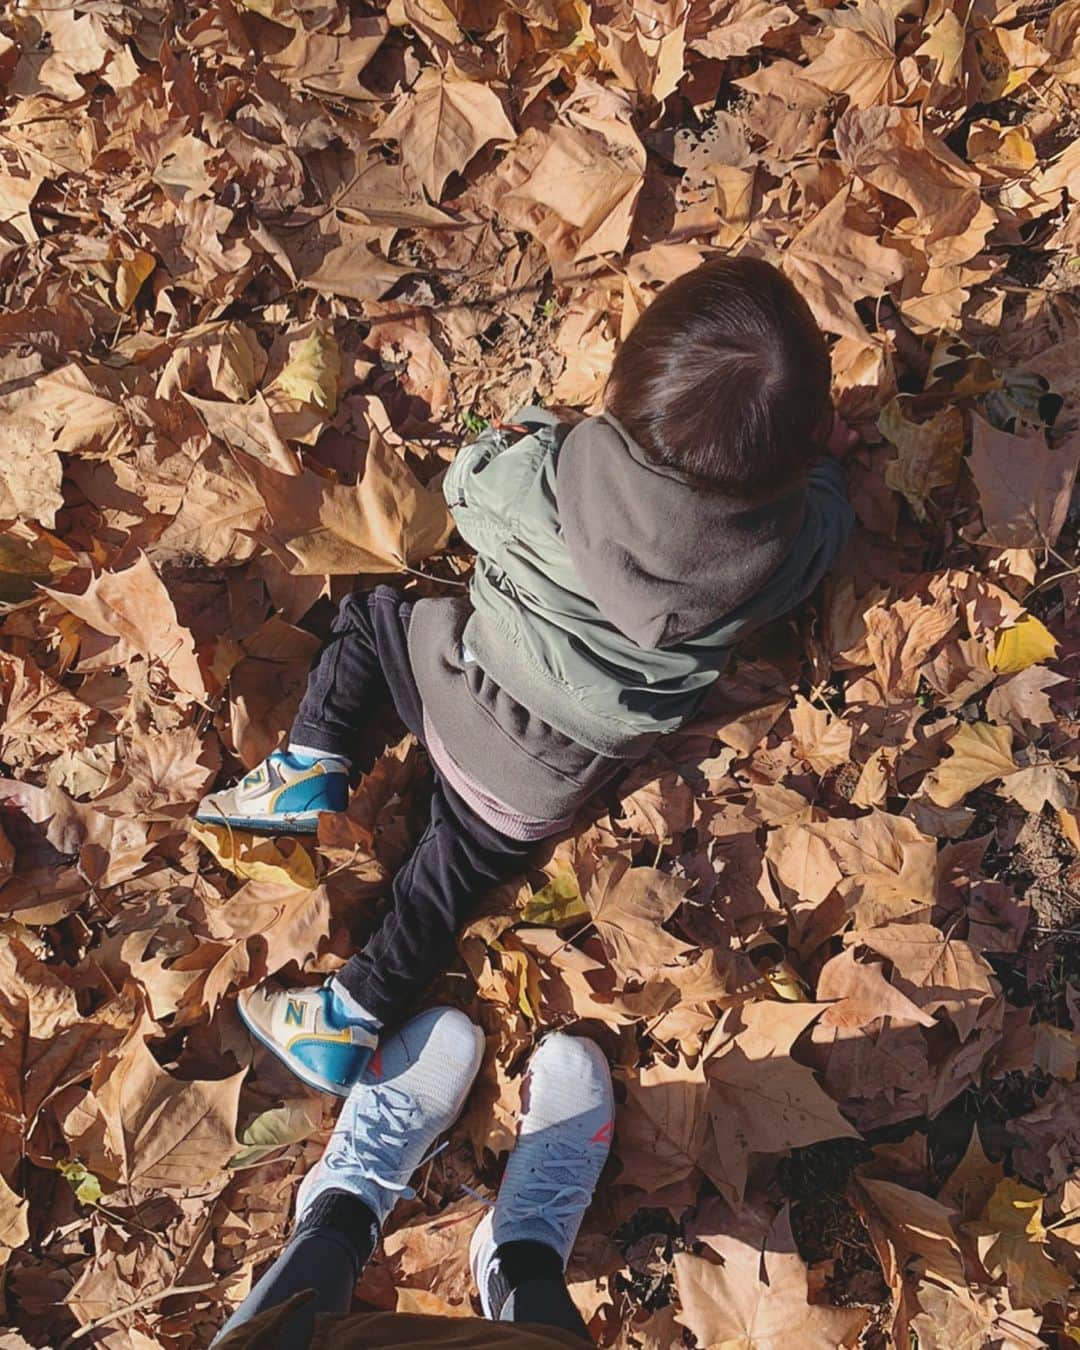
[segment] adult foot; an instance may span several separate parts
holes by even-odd
[[[320,813],[343,811],[348,803],[349,787],[348,766],[344,760],[330,756],[306,756],[287,751],[275,751],[233,787],[203,797],[194,817],[199,822],[255,831],[268,834],[287,833],[315,833]]]
[[[407,1192],[409,1179],[440,1136],[459,1116],[483,1059],[484,1035],[460,1010],[438,1008],[423,1012],[381,1040],[378,1050],[350,1091],[323,1156],[302,1183],[297,1196],[297,1226],[301,1224],[322,1195],[344,1191],[360,1200],[370,1209],[380,1228],[398,1199]]]
[[[564,1270],[611,1146],[614,1106],[609,1068],[602,1051],[590,1040],[553,1032],[542,1041],[529,1064],[517,1141],[508,1161],[494,1207],[483,1217],[472,1239],[470,1253],[472,1270],[486,1317],[499,1319],[512,1287],[499,1252],[510,1243],[538,1244],[553,1251]],[[523,1249],[514,1248],[515,1258]]]

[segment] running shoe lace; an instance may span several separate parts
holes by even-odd
[[[407,1092],[387,1083],[379,1086],[351,1105],[353,1114],[348,1130],[340,1130],[336,1136],[337,1144],[325,1157],[324,1166],[329,1171],[347,1170],[353,1177],[362,1177],[387,1190],[410,1196],[414,1193],[400,1177],[403,1157],[410,1137],[415,1133],[421,1109]]]
[[[572,1177],[581,1169],[581,1151],[571,1143],[550,1140],[530,1163],[527,1179],[520,1180],[511,1193],[500,1192],[500,1201],[505,1207],[503,1221],[508,1232],[523,1223],[532,1223],[539,1217],[554,1228],[564,1243],[569,1243],[573,1228],[580,1220],[582,1212],[592,1199],[592,1187],[575,1182]]]

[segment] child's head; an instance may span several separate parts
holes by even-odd
[[[754,497],[782,488],[802,476],[822,448],[831,423],[830,364],[825,341],[807,305],[786,277],[766,261],[727,257],[708,261],[665,287],[638,321],[616,355],[605,392],[606,407],[654,462],[675,468],[733,496]]]

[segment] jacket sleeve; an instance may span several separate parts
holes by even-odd
[[[531,406],[520,410],[508,427],[489,427],[474,441],[460,448],[444,477],[442,489],[459,533],[479,554],[492,558],[502,543],[515,532],[517,516],[524,491],[534,475],[537,461],[543,452],[535,432],[558,421],[543,410]]]
[[[807,511],[808,538],[804,544],[806,551],[806,570],[800,600],[816,588],[845,546],[855,523],[855,516],[847,495],[846,474],[841,463],[831,458],[823,458],[808,474]]]
[[[847,499],[845,471],[838,462],[830,459],[818,463],[808,474],[806,509],[802,527],[787,558],[758,594],[720,621],[731,643],[737,642],[763,623],[772,621],[801,604],[818,586],[844,547],[854,523],[854,514]]]

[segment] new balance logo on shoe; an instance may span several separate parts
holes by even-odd
[[[305,1011],[304,1006],[300,1001],[293,999],[289,999],[285,1009],[284,1018],[285,1025],[293,1025],[299,1027],[304,1026],[304,1017]]]

